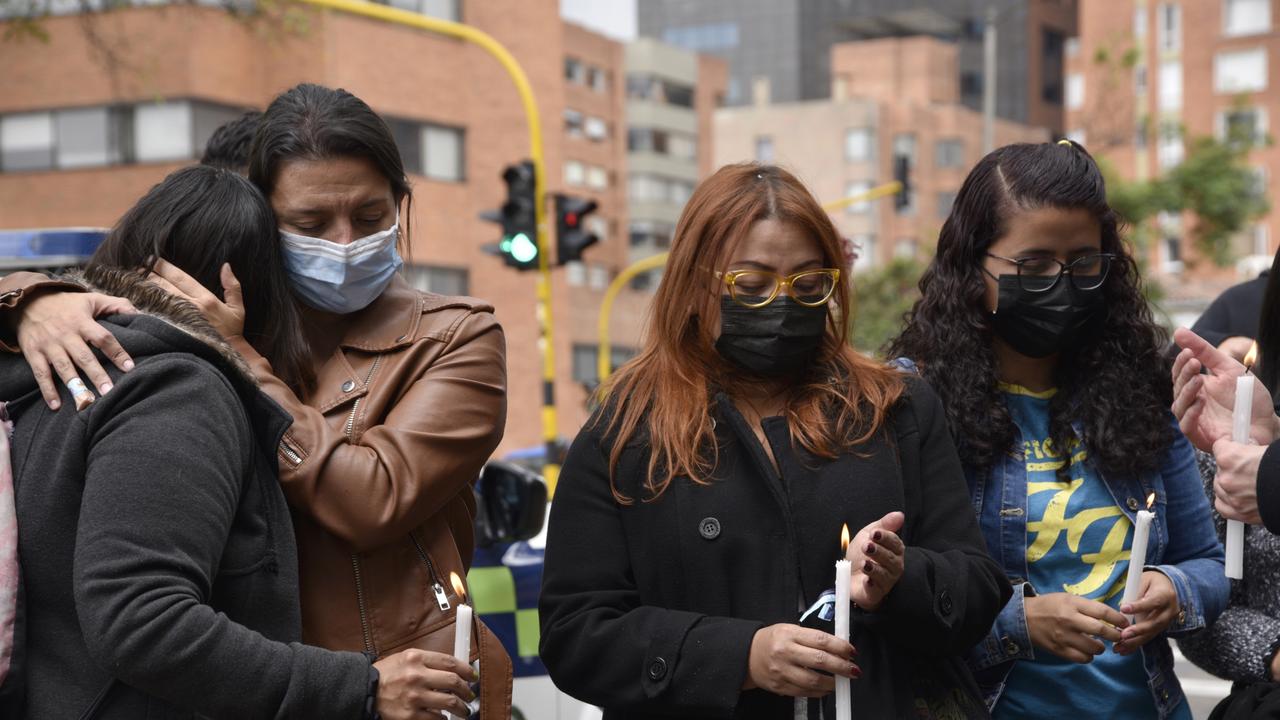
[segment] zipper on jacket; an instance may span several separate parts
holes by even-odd
[[[351,558],[355,577],[357,601],[365,652],[376,655],[373,644],[371,630],[369,622],[358,555],[352,552]],[[357,398],[352,408],[345,427],[345,433],[349,441],[352,438],[355,416],[362,398]],[[379,355],[375,359],[365,381],[367,387],[383,356]]]
[[[357,598],[361,627],[363,635],[364,649],[366,653],[376,655],[373,645],[371,631],[367,617],[366,607],[361,572],[357,555],[352,554],[352,561],[356,585]]]
[[[418,554],[426,566],[432,581],[432,589],[437,603],[441,611],[446,611],[450,609],[451,605],[446,593],[445,589],[436,572],[435,566],[421,544],[415,533],[410,532],[410,537]]]
[[[363,397],[356,399],[348,417],[345,427],[345,433],[350,440],[353,437],[354,423],[359,406]],[[365,380],[365,385],[367,387],[378,367],[383,356],[379,355],[375,359]]]
[[[280,445],[280,451],[293,466],[299,465],[302,461],[301,454],[288,444],[287,439],[282,439]]]

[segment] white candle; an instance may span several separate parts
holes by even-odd
[[[1255,377],[1247,372],[1237,379],[1235,400],[1233,410],[1233,422],[1232,441],[1248,445],[1250,441],[1250,430]],[[1226,520],[1225,573],[1228,578],[1243,579],[1244,525],[1240,520]]]
[[[1154,518],[1154,513],[1148,510],[1139,510],[1137,514],[1137,519],[1126,583],[1122,599],[1121,606],[1138,601],[1141,587],[1141,577],[1145,564],[1151,523]],[[1148,498],[1148,507],[1150,507],[1152,498]],[[1131,615],[1130,622],[1134,621]]]
[[[843,558],[836,562],[834,635],[848,642],[850,633],[851,562]],[[851,680],[847,677],[835,675],[835,686],[836,720],[851,720]],[[846,552],[849,541],[849,532],[846,524],[842,532],[842,550]]]
[[[455,573],[451,573],[451,582],[459,599],[456,609],[454,656],[466,665],[470,666],[470,653],[473,618],[473,608],[465,603],[466,595],[465,588],[459,576]]]

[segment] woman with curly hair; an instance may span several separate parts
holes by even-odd
[[[1228,593],[1222,558],[1192,449],[1169,412],[1172,396],[1167,363],[1161,359],[1167,336],[1152,320],[1135,263],[1120,238],[1118,215],[1108,206],[1103,176],[1083,146],[1065,140],[1056,144],[1013,144],[990,153],[970,172],[940,233],[936,257],[920,281],[922,294],[890,351],[923,376],[940,396],[965,469],[973,504],[989,549],[1014,584],[1014,595],[969,659],[995,717],[1192,717],[1174,674],[1168,639],[1200,630],[1224,609]],[[1130,558],[1135,512],[1148,507],[1155,513],[1146,557]],[[1138,600],[1121,603],[1129,562],[1143,562]]]
[[[794,176],[772,165],[739,164],[724,167],[697,188],[680,218],[641,354],[610,379],[602,409],[576,438],[564,464],[550,520],[540,606],[541,656],[558,688],[604,709],[604,718],[832,718],[834,677],[852,678],[852,704],[864,718],[985,718],[988,713],[964,660],[1010,595],[1009,583],[985,551],[940,405],[924,383],[855,353],[846,341],[849,288],[840,275],[845,251],[828,216]],[[850,559],[851,637],[831,634],[835,561]],[[842,524],[855,536],[844,553],[840,545]]]

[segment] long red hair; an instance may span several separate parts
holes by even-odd
[[[659,497],[678,475],[700,484],[709,484],[718,451],[711,413],[716,389],[735,395],[745,381],[740,372],[721,357],[715,347],[713,329],[719,326],[721,282],[711,271],[724,271],[738,243],[758,220],[775,219],[799,229],[818,241],[827,267],[844,266],[842,240],[826,213],[796,177],[777,166],[746,163],[725,166],[698,186],[687,203],[676,228],[665,272],[652,302],[642,351],[603,385],[601,398],[608,411],[606,434],[611,436],[610,473],[614,497],[626,505],[633,500],[619,489],[615,472],[624,446],[643,429],[650,451],[645,487],[651,500]],[[897,371],[854,352],[847,342],[851,297],[849,283],[841,280],[832,297],[826,335],[812,370],[791,393],[785,410],[793,443],[820,457],[830,459],[877,434],[904,388]]]

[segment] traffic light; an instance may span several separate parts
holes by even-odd
[[[900,183],[900,188],[894,196],[894,210],[900,213],[910,207],[911,201],[910,166],[910,158],[905,155],[895,155],[894,160],[894,180]]]
[[[599,237],[585,229],[585,217],[597,209],[598,205],[595,200],[560,194],[555,195],[555,208],[557,228],[557,263],[561,265],[580,260],[584,250],[599,241]]]
[[[507,187],[507,198],[499,210],[481,212],[481,218],[502,225],[502,237],[500,241],[483,246],[484,251],[500,256],[507,265],[519,270],[536,270],[539,266],[539,249],[537,231],[535,179],[534,167],[531,161],[526,160],[505,168],[502,178]]]

